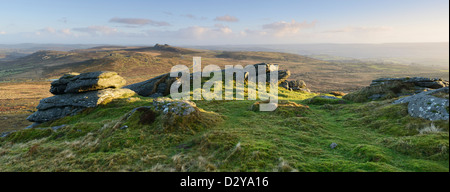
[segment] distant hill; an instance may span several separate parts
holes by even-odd
[[[13,60],[0,62],[0,80],[10,80],[33,79],[51,78],[59,76],[64,73],[75,71],[78,72],[101,71],[107,70],[116,71],[131,76],[146,76],[146,77],[160,73],[166,73],[172,66],[177,64],[181,59],[182,55],[200,53],[209,51],[198,51],[191,49],[180,48],[167,45],[157,45],[153,47],[107,46],[99,46],[86,49],[77,49],[69,51],[56,51],[42,50]],[[191,59],[186,59],[182,62],[187,65],[191,65]]]
[[[156,45],[152,47],[126,46],[97,46],[85,49],[76,49],[68,51],[39,51],[32,54],[9,61],[0,61],[0,81],[14,81],[55,79],[65,73],[72,72],[115,71],[125,78],[129,84],[139,82],[170,71],[173,66],[182,64],[188,66],[192,66],[192,57],[197,56],[202,57],[203,65],[215,64],[223,68],[226,65],[249,65],[257,63],[266,62],[279,64],[281,68],[290,70],[292,74],[291,79],[303,79],[313,91],[335,90],[351,90],[366,86],[375,78],[386,77],[397,77],[412,76],[437,77],[448,79],[449,73],[445,69],[419,65],[407,65],[396,63],[390,63],[374,61],[362,61],[357,59],[332,61],[323,56],[314,58],[297,54],[290,53],[259,51],[234,51],[206,50],[176,47],[168,45]]]
[[[444,42],[442,43],[401,43],[379,44],[291,44],[269,45],[234,45],[212,46],[186,46],[188,47],[212,50],[239,51],[251,51],[280,52],[304,55],[323,60],[332,61],[346,61],[351,60],[370,61],[410,65],[411,64],[438,67],[448,70],[449,62],[449,42]]]
[[[30,44],[0,44],[0,50],[4,50],[2,51],[9,50],[17,51],[30,52],[35,52],[41,50],[63,51],[68,51],[76,49],[86,49],[92,47],[101,46],[103,45],[87,44],[32,44],[28,43]]]
[[[243,52],[245,51],[233,52],[226,51],[217,55],[218,58],[227,58],[237,60],[263,60],[267,62],[291,62],[310,63],[314,63],[321,62],[319,60],[295,54],[284,53],[270,52]]]

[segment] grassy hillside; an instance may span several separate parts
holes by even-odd
[[[324,99],[310,99],[318,94],[306,94],[280,89],[280,98],[283,102],[290,101],[298,104],[283,105],[275,112],[256,112],[249,109],[254,101],[196,101],[197,105],[201,110],[195,121],[181,122],[170,125],[166,124],[162,115],[158,115],[155,122],[151,124],[142,123],[143,112],[134,113],[127,121],[124,117],[134,108],[151,105],[152,99],[135,96],[131,98],[118,100],[74,116],[41,125],[39,129],[24,130],[14,133],[8,137],[0,140],[0,171],[315,171],[449,171],[449,121],[433,123],[440,131],[424,131],[432,122],[408,117],[406,105],[390,105],[391,101],[384,101],[359,104],[347,102],[340,102]],[[45,127],[68,125],[56,132]],[[331,143],[339,144],[334,150],[329,147]],[[127,129],[120,129],[126,125]]]
[[[54,79],[68,72],[116,71],[127,80],[128,84],[139,82],[169,71],[172,66],[180,64],[192,66],[192,56],[201,56],[203,65],[216,64],[222,68],[226,65],[247,65],[264,62],[279,63],[281,69],[289,69],[292,74],[291,79],[303,79],[314,92],[323,92],[355,89],[369,85],[370,81],[379,77],[416,76],[448,78],[448,71],[424,67],[359,61],[344,62],[324,61],[298,55],[273,52],[230,52],[184,49],[164,45],[155,47],[133,47],[107,46],[71,51],[41,51],[9,62],[0,62],[0,115],[0,132],[22,130],[0,139],[0,171],[444,171],[449,172],[449,121],[432,122],[409,117],[406,105],[391,105],[392,100],[363,103],[315,98],[320,93],[301,93],[280,89],[280,108],[275,112],[256,112],[250,109],[255,101],[196,101],[200,111],[194,119],[169,121],[159,113],[148,116],[147,111],[138,111],[128,118],[130,111],[138,107],[151,105],[153,99],[136,96],[114,101],[74,116],[43,124],[38,129],[20,130],[31,124],[24,119],[33,112],[40,99],[51,96],[49,79]],[[143,117],[155,117],[155,123],[144,123]],[[331,143],[338,143],[337,149],[330,149]],[[62,125],[61,129],[55,131],[51,129]]]

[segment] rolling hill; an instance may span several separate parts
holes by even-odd
[[[126,78],[129,83],[135,83],[169,71],[172,66],[180,64],[192,66],[192,56],[201,56],[204,64],[213,64],[223,67],[227,65],[246,65],[264,62],[270,62],[280,64],[281,68],[288,69],[293,73],[292,78],[305,80],[314,91],[339,90],[353,90],[369,84],[372,79],[383,77],[416,76],[448,78],[448,70],[427,67],[419,65],[405,65],[379,62],[357,61],[325,61],[295,54],[275,52],[227,51],[216,51],[180,48],[167,45],[157,45],[152,47],[103,46],[86,49],[80,49],[69,51],[40,51],[13,61],[0,62],[0,81],[38,80],[53,79],[58,77],[67,72],[89,72],[103,70],[116,71]]]

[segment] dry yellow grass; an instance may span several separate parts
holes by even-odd
[[[50,87],[50,82],[27,82],[25,83],[0,83],[0,132],[16,130],[24,128],[32,123],[25,119],[31,114],[32,114],[41,99],[53,96],[49,91]]]

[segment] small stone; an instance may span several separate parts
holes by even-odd
[[[56,131],[67,126],[68,125],[62,125],[60,126],[55,126],[51,128],[53,131]]]
[[[0,133],[0,138],[4,138],[11,134],[12,133],[14,132],[3,132],[5,133]]]
[[[36,127],[40,125],[42,123],[38,123],[36,122],[31,125],[26,127],[25,129],[31,129]]]
[[[318,96],[325,99],[332,99],[336,100],[339,99],[339,98],[331,96]]]
[[[331,149],[335,149],[338,145],[339,144],[334,143],[333,142],[330,146]]]

